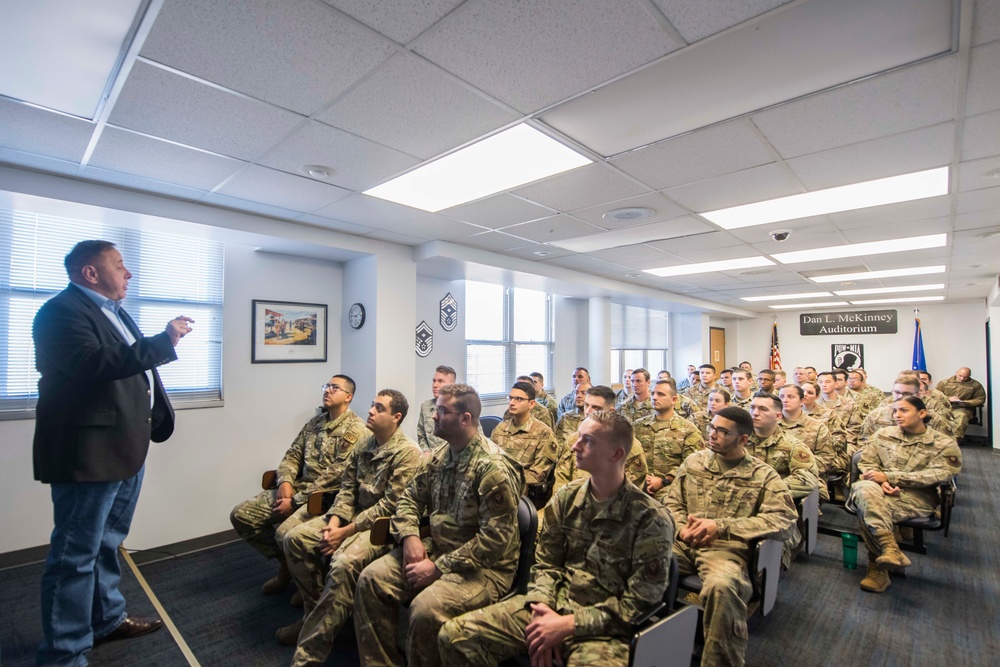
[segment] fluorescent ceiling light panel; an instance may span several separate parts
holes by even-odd
[[[942,301],[946,298],[943,296],[928,296],[926,297],[918,297],[896,298],[851,301],[852,305],[885,304],[898,303],[927,302],[930,301]]]
[[[717,261],[673,266],[644,270],[644,272],[661,277],[695,274],[758,267],[773,265],[771,261],[763,257],[748,257],[738,259]]]
[[[829,275],[808,278],[812,281],[818,283],[825,283],[860,280],[880,279],[885,278],[935,274],[946,272],[946,265],[934,265],[936,266],[918,267],[863,272]]]
[[[828,292],[812,292],[814,293],[791,294],[766,296],[742,297],[741,300],[750,302],[769,301],[773,301],[789,299],[798,299],[824,297],[828,297],[833,296]]]
[[[368,190],[364,194],[431,212],[435,212],[563,172],[592,162],[591,160],[526,124],[521,124],[480,141]]]
[[[928,291],[944,289],[945,284],[929,284],[927,285],[913,285],[894,287],[873,288],[852,290],[839,291],[833,292],[839,296],[855,296],[875,294],[881,294],[907,292]]]
[[[768,308],[775,309],[795,309],[824,307],[843,306],[850,305],[845,301],[834,301],[830,302],[824,302],[805,304],[790,304],[772,305]]]
[[[787,264],[880,254],[941,247],[947,245],[947,233],[854,244],[783,253],[771,254],[775,259],[782,263]]]
[[[726,229],[734,229],[839,212],[926,198],[948,194],[949,167],[942,167],[934,169],[780,198],[703,213],[701,216]]]

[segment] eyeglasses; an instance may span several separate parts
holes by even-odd
[[[515,396],[509,395],[507,397],[508,402],[521,403],[532,399],[525,397]]]
[[[328,390],[332,393],[336,393],[338,391],[343,391],[348,394],[349,392],[336,384],[327,383],[321,386],[324,391]]]
[[[440,416],[449,415],[459,415],[464,413],[459,411],[448,410],[439,406],[435,408],[436,414]]]
[[[912,397],[918,394],[915,392],[903,392],[894,390],[891,392],[894,397],[900,398],[905,397]]]
[[[716,427],[710,423],[707,428],[709,433],[716,432],[720,437],[725,438],[732,434],[734,432],[727,429],[723,428]]]

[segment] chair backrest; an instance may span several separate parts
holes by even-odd
[[[485,435],[488,439],[490,437],[495,427],[501,423],[502,419],[497,416],[487,415],[480,417],[480,424]]]
[[[863,452],[860,450],[853,455],[851,460],[850,479],[851,486],[860,478],[859,462]]]
[[[666,602],[668,610],[672,609],[677,596],[680,578],[679,567],[676,557],[671,557],[670,562],[670,568],[668,582],[668,586],[665,593],[664,600]]]
[[[532,503],[526,497],[522,497],[518,504],[518,524],[521,541],[517,568],[514,580],[512,584],[512,591],[518,594],[526,593],[530,577],[530,572],[534,563],[535,543],[538,530],[538,518],[537,511]]]

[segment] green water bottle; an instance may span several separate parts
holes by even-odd
[[[857,570],[858,546],[858,535],[845,532],[841,534],[843,551],[843,566],[850,570]]]

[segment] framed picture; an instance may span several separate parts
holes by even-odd
[[[327,362],[328,309],[326,305],[295,302],[252,300],[252,363]]]

